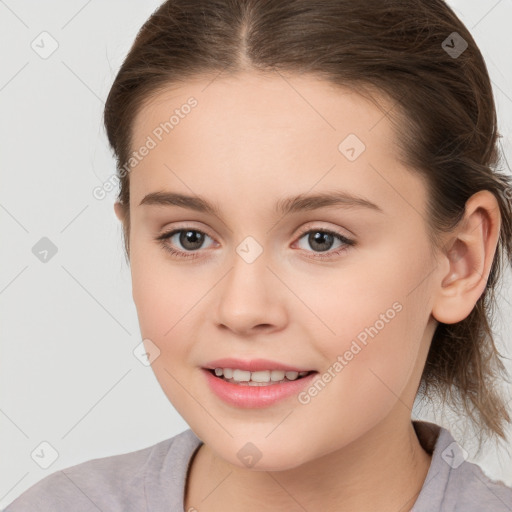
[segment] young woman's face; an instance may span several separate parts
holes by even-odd
[[[375,428],[393,430],[399,422],[408,421],[434,328],[431,297],[439,277],[426,233],[426,189],[422,180],[399,163],[391,125],[384,112],[393,106],[383,103],[383,110],[361,96],[310,77],[263,76],[253,72],[234,77],[194,80],[160,93],[136,116],[132,143],[140,158],[130,174],[130,257],[134,297],[140,325],[154,372],[165,394],[197,435],[224,459],[243,468],[249,454],[259,458],[256,469],[287,469],[346,446]],[[317,373],[291,383],[252,386],[225,383],[207,371],[224,358],[242,360],[218,365],[236,369],[256,359],[269,360],[254,370],[279,370],[279,365]],[[191,200],[152,201],[147,196],[154,193],[187,195]],[[354,196],[362,201],[304,200],[324,194]],[[251,374],[236,372],[236,377],[266,377],[266,373]],[[209,203],[216,211],[190,207]],[[174,230],[181,230],[166,239],[157,238]]]

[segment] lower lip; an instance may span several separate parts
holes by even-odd
[[[228,404],[241,408],[264,408],[291,396],[299,394],[301,390],[310,385],[317,372],[312,373],[302,378],[292,381],[276,384],[270,384],[266,386],[254,386],[234,384],[223,379],[215,376],[208,370],[203,369],[202,370],[206,377],[210,389],[220,398]]]

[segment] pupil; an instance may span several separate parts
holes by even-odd
[[[322,232],[316,232],[309,235],[309,242],[312,248],[317,249],[320,251],[325,251],[330,249],[332,245],[334,237],[331,234]],[[325,247],[326,244],[329,247]]]
[[[199,249],[202,244],[205,236],[197,231],[190,230],[188,231],[183,231],[180,235],[180,242],[184,248],[191,250]],[[186,244],[192,244],[191,247]]]

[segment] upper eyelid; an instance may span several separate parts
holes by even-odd
[[[162,235],[171,233],[176,231],[187,230],[192,230],[201,232],[211,237],[212,238],[216,238],[209,234],[207,229],[200,227],[196,227],[189,223],[182,225],[174,226],[167,229],[162,230]],[[322,226],[317,223],[322,221],[309,221],[304,224],[304,227],[299,228],[299,233],[302,234],[310,230],[327,231],[332,231],[337,232],[340,228],[335,228]],[[341,228],[350,234],[346,236],[357,236],[345,227]]]
[[[202,228],[197,228],[193,226],[189,225],[184,225],[186,226],[181,226],[170,228],[166,230],[163,230],[161,234],[157,235],[157,239],[160,238],[169,238],[182,231],[196,231],[204,234],[209,237],[213,240],[217,241],[216,238],[209,234],[208,231]]]
[[[346,228],[342,228],[346,231],[351,234],[346,235],[341,232],[339,228],[324,227],[319,225],[313,221],[310,223],[306,223],[305,227],[300,229],[298,235],[302,236],[310,231],[325,231],[334,233],[345,238],[350,239],[356,236]]]

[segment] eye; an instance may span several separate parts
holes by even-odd
[[[189,227],[175,229],[159,235],[156,239],[164,249],[172,255],[178,258],[196,258],[200,256],[200,248],[201,250],[206,238],[213,240],[210,236],[200,230]],[[350,246],[354,246],[356,242],[335,231],[320,228],[316,229],[309,229],[302,231],[298,240],[300,249],[309,250],[300,244],[301,240],[307,237],[306,242],[313,250],[307,252],[315,252],[313,258],[331,258],[338,255],[347,250]],[[331,250],[336,241],[340,244],[335,250]],[[176,249],[176,246],[180,246],[185,250]]]
[[[206,237],[212,239],[207,234],[197,229],[187,228],[180,229],[175,229],[160,235],[155,239],[161,242],[161,246],[167,251],[173,255],[183,258],[194,258],[198,256],[198,254],[192,251],[198,251],[204,243]],[[185,250],[181,250],[173,248],[179,243]],[[168,241],[172,242],[172,245],[168,243]]]
[[[324,254],[315,254],[313,258],[329,258],[338,255],[347,250],[349,246],[354,246],[356,241],[349,239],[340,233],[330,230],[318,228],[320,229],[309,229],[302,232],[299,241],[299,247],[306,250],[308,249],[304,246],[300,247],[300,241],[306,238],[306,244],[310,246],[315,252],[326,253]],[[337,240],[339,244],[335,251],[330,250]]]

